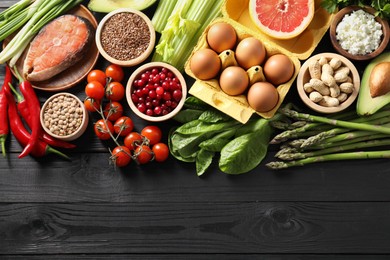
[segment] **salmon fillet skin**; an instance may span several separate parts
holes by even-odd
[[[90,21],[82,17],[71,14],[66,14],[56,18],[43,27],[31,42],[27,52],[23,67],[23,74],[26,80],[31,81],[42,81],[50,79],[78,62],[83,57],[90,47],[94,38],[94,29]]]

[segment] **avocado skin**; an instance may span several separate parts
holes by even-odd
[[[88,7],[91,11],[104,13],[108,13],[117,9],[122,8],[129,8],[137,10],[143,10],[147,8],[156,2],[156,0],[103,0],[92,0],[88,3]]]
[[[390,93],[372,98],[370,92],[369,81],[371,73],[376,64],[383,62],[390,62],[390,52],[385,52],[380,55],[374,59],[368,64],[363,73],[361,84],[357,101],[357,106],[356,108],[357,114],[361,116],[372,115],[385,106],[390,103]]]

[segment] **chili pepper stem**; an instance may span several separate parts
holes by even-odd
[[[58,155],[63,158],[69,161],[71,161],[71,158],[65,154],[56,149],[52,148],[51,146],[47,146],[47,150],[46,148],[47,153],[50,153]]]
[[[1,146],[3,157],[6,157],[6,152],[5,143],[7,135],[1,135],[0,138]]]

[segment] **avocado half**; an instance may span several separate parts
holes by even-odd
[[[357,102],[357,108],[356,110],[358,114],[362,116],[369,115],[373,114],[385,106],[390,103],[390,92],[384,95],[379,96],[372,98],[370,93],[369,80],[371,73],[376,64],[383,62],[390,62],[390,52],[385,52],[375,58],[368,64],[363,73],[362,79]],[[390,70],[389,73],[390,76]]]
[[[150,6],[156,2],[156,0],[91,0],[88,5],[88,8],[92,11],[106,13],[108,13],[117,9],[122,8],[130,8],[138,10],[143,10]]]

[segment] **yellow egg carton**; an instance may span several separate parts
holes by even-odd
[[[286,40],[281,40],[273,38],[261,32],[251,18],[249,12],[249,0],[226,0],[222,8],[222,13],[224,17],[231,19],[246,27],[254,34],[259,36],[263,39],[271,41],[275,44],[291,53],[291,55],[298,57],[301,60],[305,60],[310,56],[329,28],[334,15],[329,13],[320,6],[322,1],[320,0],[315,0],[315,11],[313,19],[304,32],[294,38]]]
[[[226,0],[222,8],[223,17],[216,19],[210,23],[200,37],[197,44],[185,65],[185,72],[196,80],[189,90],[189,93],[242,123],[246,123],[255,112],[263,118],[272,118],[282,103],[299,72],[301,65],[300,61],[309,57],[326,32],[329,27],[332,16],[328,14],[316,2],[316,12],[312,22],[303,34],[292,39],[282,41],[274,39],[260,32],[250,18],[248,8],[249,4],[249,0]],[[220,22],[225,22],[231,25],[235,28],[238,38],[238,42],[244,38],[253,36],[261,41],[265,47],[267,55],[266,59],[275,54],[281,53],[286,55],[291,59],[295,69],[294,74],[290,80],[283,84],[276,86],[279,96],[278,104],[272,110],[263,113],[259,113],[249,106],[246,95],[231,96],[222,91],[218,82],[218,78],[204,81],[197,79],[191,70],[189,64],[192,57],[193,53],[202,48],[209,48],[206,37],[209,28],[214,24]],[[322,15],[316,17],[317,13]]]

